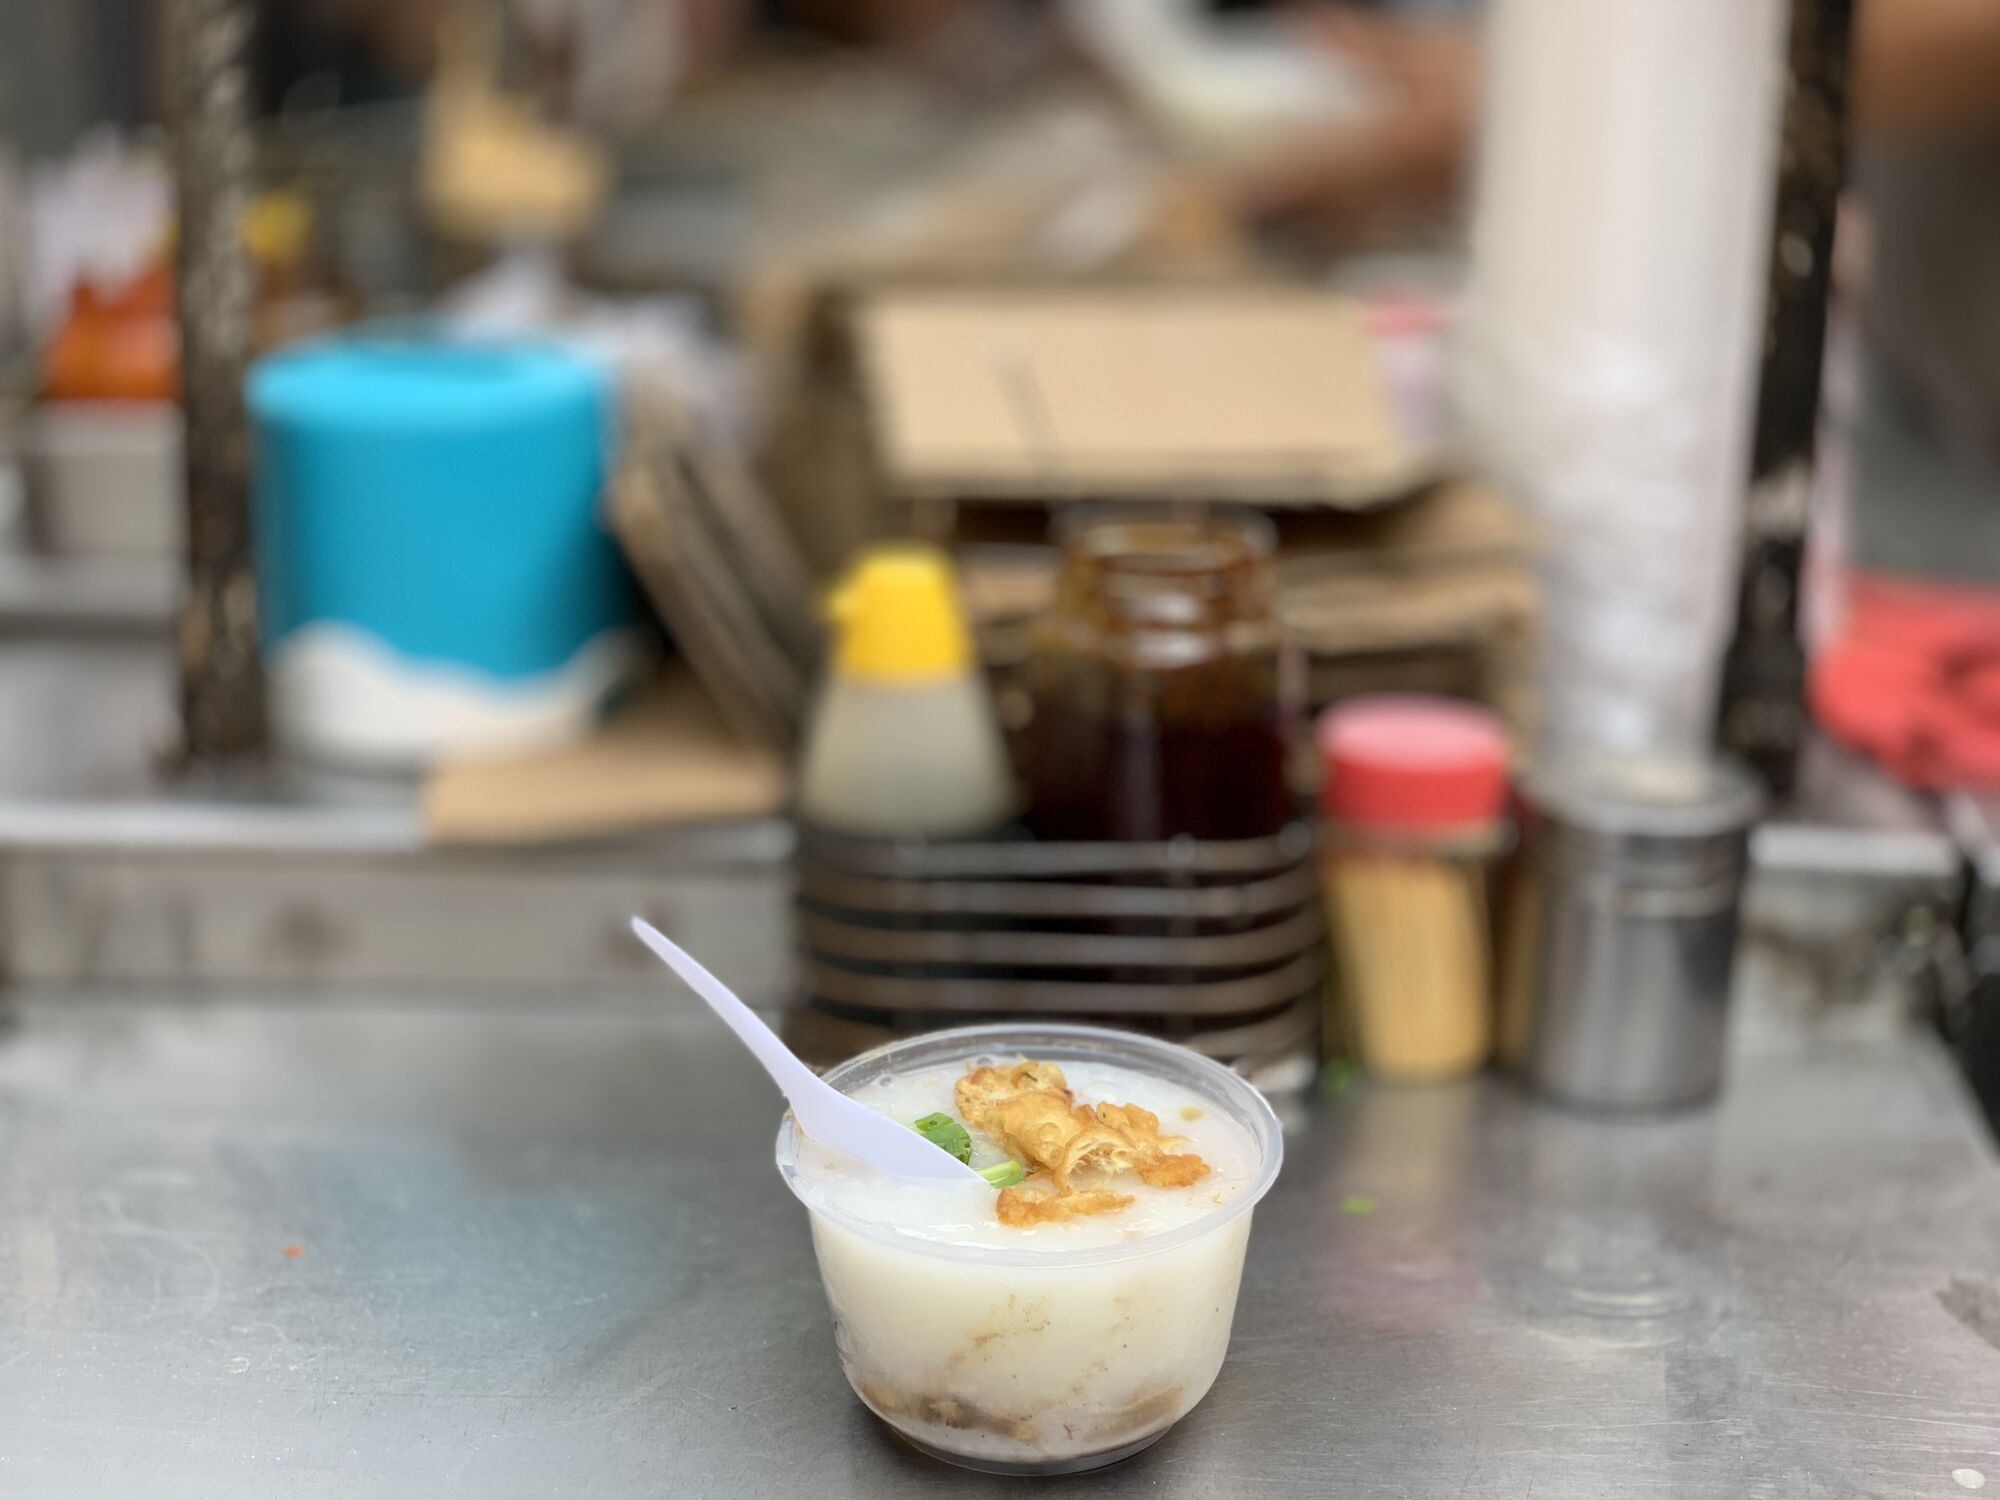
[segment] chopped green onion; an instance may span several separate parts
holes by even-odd
[[[971,1141],[969,1133],[963,1125],[943,1112],[935,1112],[915,1121],[913,1128],[926,1139],[963,1163],[969,1164],[971,1152]]]
[[[1026,1175],[1022,1164],[1016,1160],[1010,1159],[1004,1162],[982,1169],[976,1169],[994,1188],[999,1189],[1015,1185],[1023,1181]]]
[[[1352,1091],[1357,1082],[1360,1070],[1353,1061],[1346,1059],[1335,1059],[1328,1062],[1321,1073],[1320,1086],[1323,1096],[1330,1098],[1340,1098]]]

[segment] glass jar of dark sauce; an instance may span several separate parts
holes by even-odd
[[[1184,835],[1207,839],[1245,839],[1276,835],[1297,813],[1286,775],[1288,719],[1270,565],[1271,531],[1259,517],[1201,522],[1093,519],[1070,529],[1055,601],[1036,629],[1029,681],[1034,709],[1026,740],[1032,826],[1044,839],[1154,842]]]

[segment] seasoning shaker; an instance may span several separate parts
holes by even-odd
[[[1323,878],[1334,957],[1328,1036],[1344,1036],[1351,1053],[1369,1072],[1391,1080],[1420,1081],[1462,1076],[1483,1066],[1490,1056],[1493,1006],[1489,882],[1505,840],[1508,755],[1506,735],[1495,716],[1471,704],[1416,695],[1355,698],[1327,710],[1319,720]]]
[[[1556,763],[1524,777],[1520,807],[1521,853],[1512,903],[1499,1052],[1535,1091],[1561,1102],[1601,1110],[1661,1110],[1700,1102],[1716,1092],[1721,1079],[1728,997],[1750,829],[1763,810],[1763,791],[1746,770],[1731,761],[1601,755]]]
[[[950,561],[942,552],[915,543],[873,547],[858,559],[832,603],[837,632],[828,674],[815,704],[802,757],[797,794],[798,814],[809,824],[848,835],[902,839],[975,837],[993,831],[1012,816],[1018,800],[999,726],[975,657]]]

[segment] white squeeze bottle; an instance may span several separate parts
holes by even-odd
[[[987,689],[975,663],[950,563],[940,551],[914,544],[874,548],[860,557],[832,603],[837,636],[830,668],[808,728],[796,808],[803,821],[834,832],[887,838],[966,837],[993,831],[1017,811],[1015,786]]]

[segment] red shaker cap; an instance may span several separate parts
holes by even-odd
[[[1329,819],[1372,829],[1432,831],[1475,826],[1498,818],[1505,804],[1508,784],[1508,750],[1506,734],[1494,714],[1470,704],[1448,699],[1413,695],[1362,697],[1333,706],[1320,715],[1316,733],[1321,763],[1320,811]]]

